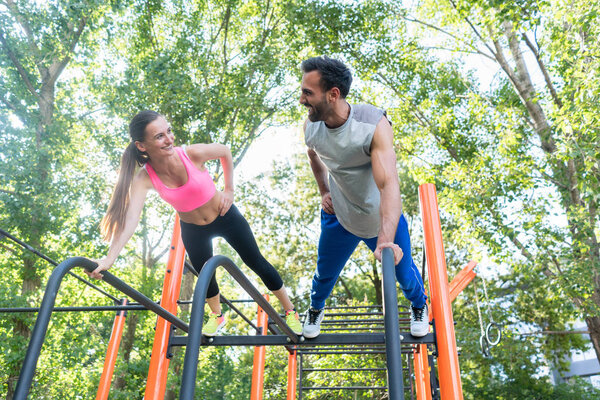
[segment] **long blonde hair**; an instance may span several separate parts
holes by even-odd
[[[122,156],[118,180],[113,192],[107,212],[100,224],[100,229],[104,239],[110,241],[120,234],[124,228],[130,197],[130,191],[131,185],[135,172],[136,166],[142,166],[150,160],[148,154],[139,150],[135,144],[136,141],[143,142],[145,138],[145,127],[162,115],[154,111],[145,110],[140,112],[133,117],[129,125],[129,133],[131,138],[131,142],[126,148]]]

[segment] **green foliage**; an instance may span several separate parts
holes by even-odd
[[[106,206],[120,156],[127,141],[127,120],[140,109],[154,108],[168,116],[180,143],[219,142],[230,145],[237,165],[253,142],[267,128],[282,124],[300,125],[304,116],[295,104],[301,59],[323,53],[345,60],[356,76],[350,102],[368,102],[387,109],[393,123],[404,211],[410,223],[415,260],[420,260],[421,246],[417,184],[434,181],[438,192],[450,278],[471,258],[486,260],[479,275],[491,276],[488,285],[493,319],[505,326],[505,336],[490,360],[481,357],[475,293],[470,286],[455,300],[454,309],[465,399],[576,399],[598,398],[598,392],[581,382],[553,386],[544,375],[546,368],[567,369],[563,356],[585,346],[580,336],[528,334],[532,332],[570,330],[574,318],[585,318],[593,332],[598,332],[599,221],[597,211],[600,190],[599,89],[599,5],[592,1],[424,1],[414,10],[394,1],[167,1],[1,2],[0,17],[0,226],[60,262],[69,255],[101,256],[107,248],[98,238],[97,225]],[[299,311],[305,310],[316,257],[319,204],[317,190],[304,155],[298,155],[269,173],[236,187],[236,201],[253,228],[263,254],[280,272]],[[31,393],[34,398],[93,398],[113,320],[113,313],[54,314]],[[118,276],[152,298],[159,299],[173,211],[155,196],[149,198],[138,232],[113,270]],[[118,400],[143,397],[156,317],[144,311],[130,312],[110,397]],[[197,389],[205,399],[248,399],[252,349],[201,349]],[[0,243],[0,306],[38,306],[51,266],[3,239]],[[0,396],[10,397],[36,315],[4,313],[0,318]],[[377,267],[369,250],[359,246],[335,288],[329,304],[377,303]],[[264,398],[284,398],[286,350],[269,348]],[[105,297],[69,277],[62,286],[57,305],[107,305]],[[315,385],[366,381],[383,384],[385,376],[312,375]],[[169,396],[177,396],[183,351],[176,351],[169,377]],[[337,356],[307,362],[307,366],[355,365],[358,360]],[[219,271],[219,283],[229,299],[243,296],[237,284]],[[249,329],[240,318],[229,319],[229,333],[248,333]],[[232,249],[219,240],[215,250],[242,264]],[[344,398],[348,393],[311,393],[308,398]],[[256,275],[242,266],[254,282],[266,292]],[[516,47],[526,54],[523,70]],[[494,66],[486,70],[475,56]],[[218,176],[217,162],[208,166]]]

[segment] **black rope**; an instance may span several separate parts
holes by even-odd
[[[58,266],[58,263],[48,257],[26,243],[20,240],[2,229],[0,229],[0,240],[3,236],[10,239],[25,249],[31,252],[41,258],[47,261],[54,266]],[[70,271],[67,273],[69,274],[87,285],[103,294],[108,297],[116,303],[120,305],[120,301],[117,297],[113,296],[102,289],[78,275]]]

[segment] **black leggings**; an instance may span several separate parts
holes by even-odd
[[[274,291],[283,288],[283,282],[278,272],[261,254],[248,222],[233,204],[224,216],[218,216],[212,223],[205,225],[197,225],[180,221],[182,239],[191,262],[195,269],[199,272],[209,258],[213,256],[212,239],[218,236],[223,237],[239,255],[244,263],[254,271],[261,279],[269,290]],[[208,286],[207,299],[215,296],[220,292],[214,273]]]

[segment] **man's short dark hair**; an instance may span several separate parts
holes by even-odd
[[[325,56],[316,57],[310,58],[302,62],[301,67],[303,74],[317,70],[321,75],[320,83],[323,90],[327,91],[335,87],[339,88],[341,97],[345,99],[349,92],[352,81],[352,75],[348,67],[341,61]]]

